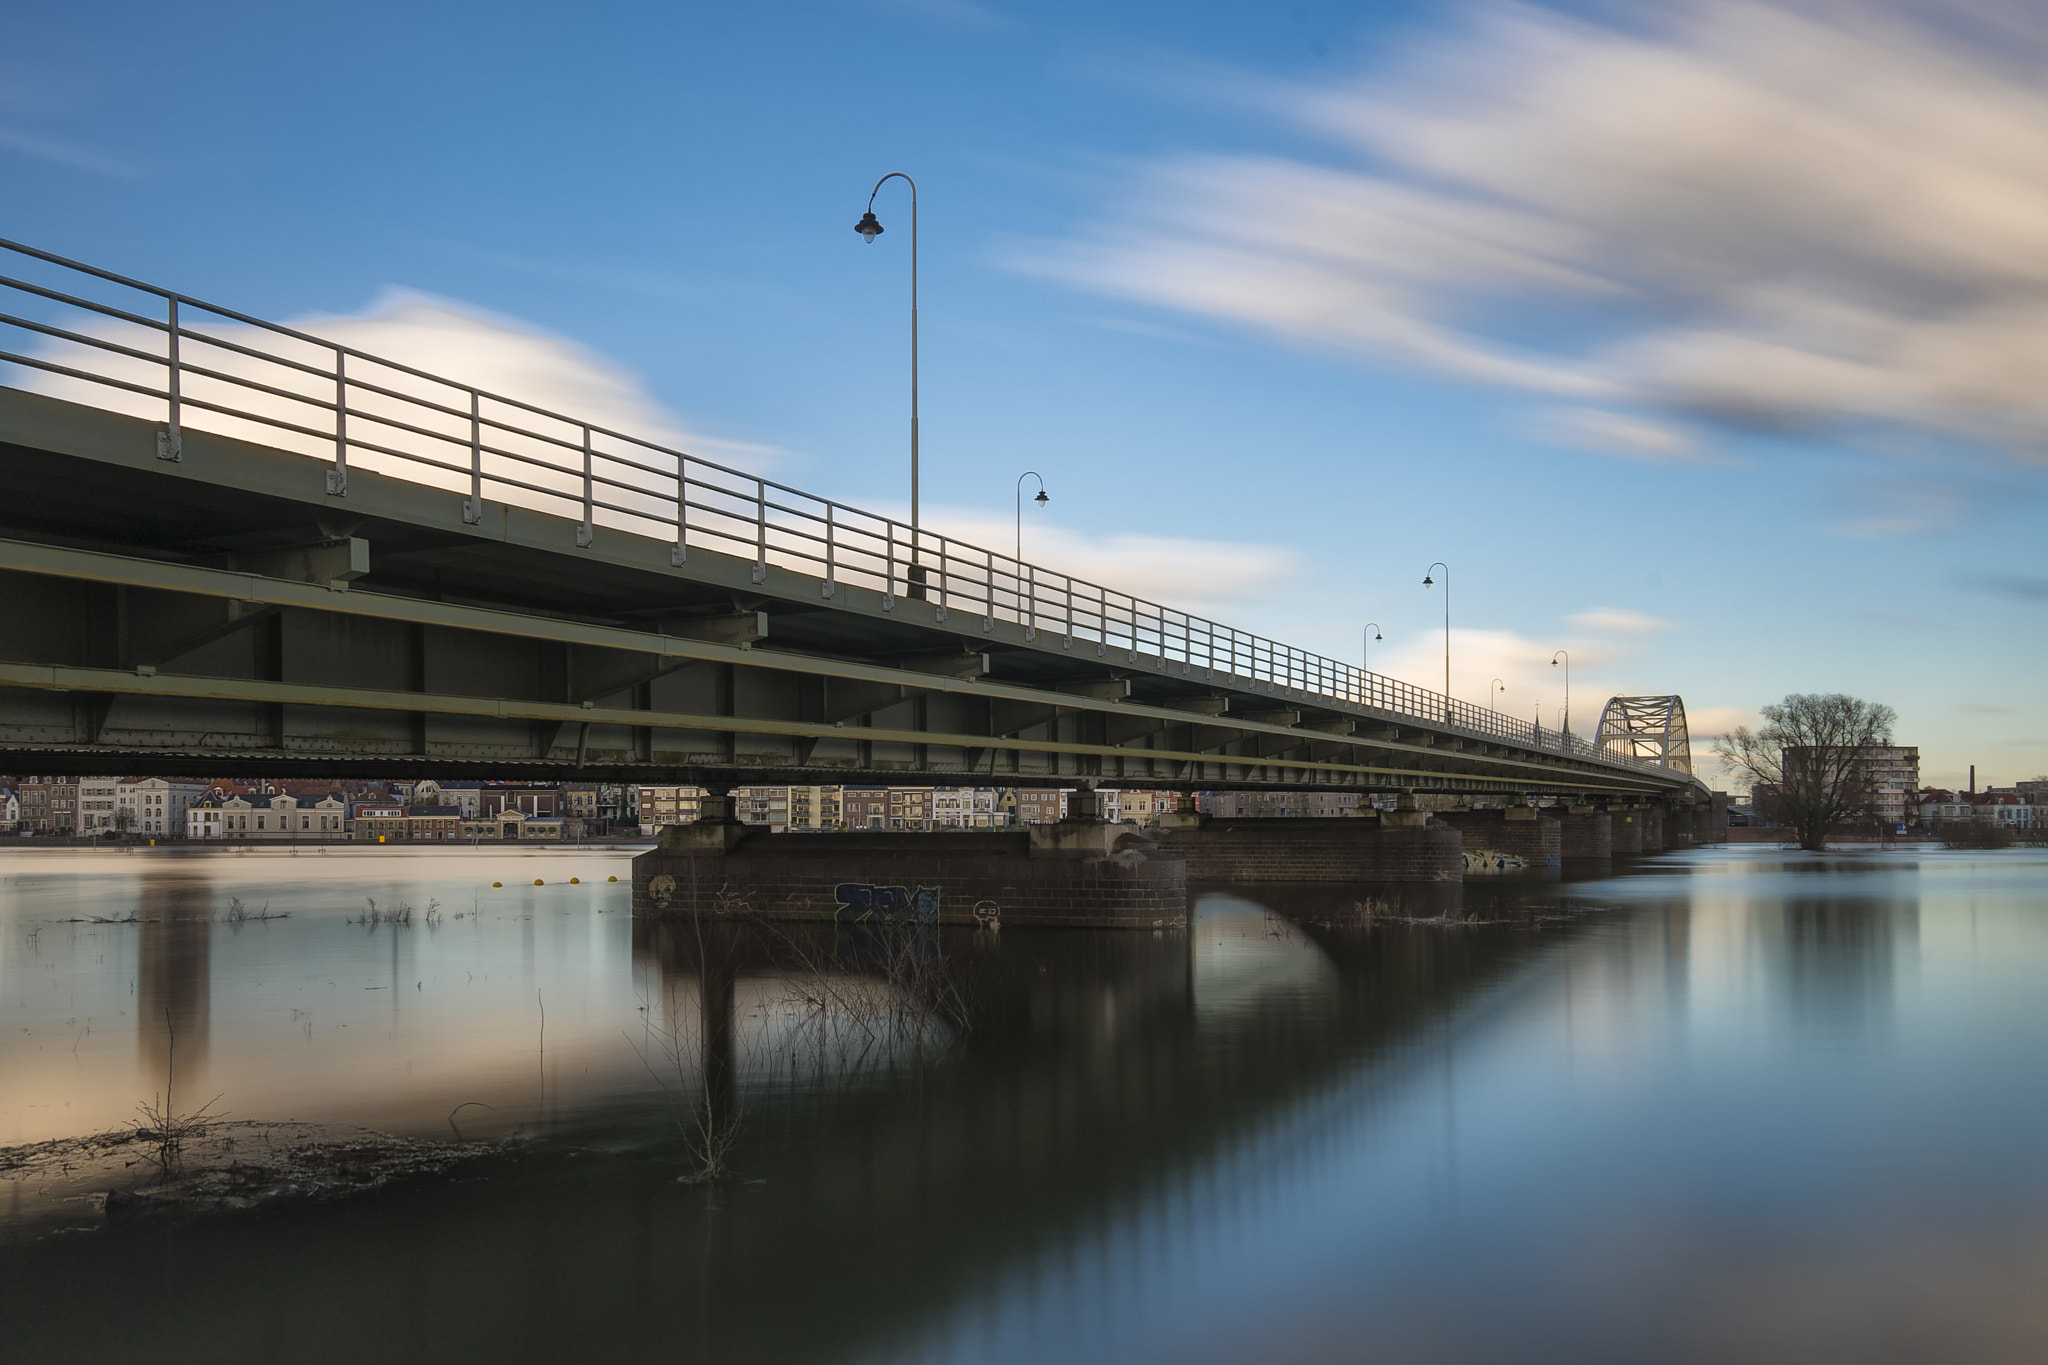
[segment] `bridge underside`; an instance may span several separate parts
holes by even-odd
[[[464,523],[461,495],[352,467],[344,496],[329,496],[321,462],[188,429],[180,462],[161,460],[151,422],[0,388],[0,769],[55,773],[459,775],[541,779],[1042,784],[1691,796],[1700,790],[1685,775],[1565,757],[1252,679],[1055,635],[841,582],[828,598],[817,577],[698,549],[678,568],[667,544],[604,528],[579,547],[575,520],[491,502],[477,524]]]

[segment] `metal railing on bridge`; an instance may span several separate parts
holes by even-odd
[[[699,549],[752,559],[757,583],[772,566],[808,574],[828,600],[847,584],[876,590],[891,609],[900,597],[929,600],[942,620],[955,613],[1022,625],[1028,639],[1057,636],[1063,648],[1151,663],[1166,671],[1232,678],[1574,757],[1662,772],[1661,766],[1330,658],[797,489],[668,447],[1,238],[19,274],[0,274],[0,325],[42,340],[0,350],[0,363],[29,370],[8,384],[158,421],[158,455],[177,461],[186,428],[247,439],[329,462],[328,491],[344,497],[352,466],[463,494],[465,520],[480,521],[486,496],[576,518],[578,545],[589,546],[601,526],[667,540],[677,568]]]

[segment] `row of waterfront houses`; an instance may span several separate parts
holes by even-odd
[[[129,836],[149,839],[310,840],[572,840],[633,826],[634,788],[592,783],[546,784],[276,780],[196,780],[156,777],[0,777],[0,834],[71,837]]]
[[[1918,793],[1918,817],[1924,825],[1935,826],[1965,820],[1986,821],[2019,830],[2048,830],[2048,777],[2016,783],[2011,787],[1995,787],[1979,792],[1927,788]]]
[[[662,826],[696,821],[703,789],[693,786],[629,786],[589,783],[537,784],[440,781],[201,780],[157,777],[0,777],[0,834],[73,837],[126,836],[159,840],[308,841],[345,839],[379,841],[573,840],[635,829],[652,836]],[[753,786],[733,791],[736,818],[775,830],[991,830],[1066,819],[1070,789],[924,786]],[[1191,799],[1168,791],[1104,791],[1098,794],[1102,819],[1146,825]],[[1219,814],[1251,813],[1248,798],[1219,794]],[[1326,801],[1322,793],[1300,799]]]
[[[1069,789],[1044,788],[846,785],[790,786],[752,785],[732,790],[734,814],[740,821],[782,831],[898,830],[903,831],[994,830],[1066,819]],[[638,791],[638,821],[642,834],[653,835],[664,825],[693,823],[699,816],[703,789],[695,786],[642,785]],[[1101,819],[1150,825],[1160,813],[1180,809],[1189,798],[1169,791],[1105,790],[1098,793]]]

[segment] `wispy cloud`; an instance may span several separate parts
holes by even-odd
[[[1671,628],[1671,622],[1646,614],[1622,609],[1600,608],[1575,614],[1567,618],[1575,625],[1585,630],[1608,635],[1639,635]]]
[[[0,125],[0,148],[104,176],[135,181],[146,177],[139,168],[122,161],[67,142]]]
[[[1697,461],[1706,458],[1691,435],[1669,423],[1597,408],[1569,407],[1540,414],[1534,425],[1535,435],[1551,444],[1643,462],[1656,464]]]
[[[1796,6],[1731,0],[1682,0],[1625,29],[1511,4],[1482,3],[1467,24],[1421,43],[1388,69],[1348,82],[1242,94],[1329,141],[1332,165],[1274,156],[1183,154],[1140,166],[1121,209],[1081,239],[1024,247],[1016,262],[1090,290],[1574,402],[1564,425],[1585,447],[1632,459],[1683,459],[1691,448],[1671,419],[1691,416],[1779,427],[1897,423],[1993,442],[2033,460],[2048,442],[2048,162],[2048,99],[2034,74],[2048,50],[2048,11],[2006,7],[1994,43],[1983,24],[1944,23],[1908,0],[1831,7],[1832,23]],[[1567,308],[1575,325],[1532,343],[1530,309]]]
[[[2028,601],[2048,601],[2048,578],[2019,575],[1996,575],[1975,580],[1978,585],[1985,587],[1998,594]]]
[[[783,454],[774,447],[706,436],[648,393],[638,375],[591,348],[512,319],[415,291],[389,287],[360,313],[302,315],[283,324],[297,332],[530,406],[516,410],[486,402],[484,417],[524,428],[556,443],[493,430],[491,442],[566,468],[583,423],[757,473],[773,468]],[[193,334],[180,344],[184,362],[232,376],[241,383],[186,373],[184,425],[325,459],[332,458],[333,438],[279,426],[288,422],[316,433],[334,422],[329,408],[334,383],[247,352],[331,370],[334,352],[264,330],[187,315],[185,326],[247,350],[215,348]],[[364,388],[350,392],[352,431],[363,439],[395,442],[439,459],[467,461],[469,422]],[[9,384],[157,421],[165,420],[165,402],[72,376],[23,367],[9,376]],[[41,356],[80,372],[158,390],[165,383],[164,363],[61,340],[40,347]],[[364,361],[351,361],[350,378],[460,411],[468,398],[436,382]],[[120,322],[72,320],[72,329],[147,354],[164,355],[164,335]],[[442,470],[364,451],[354,461],[430,482],[448,482]],[[378,430],[371,413],[440,432],[445,443]],[[522,467],[517,477],[564,487],[559,476]],[[249,415],[243,418],[196,405],[205,401]],[[264,383],[281,392],[256,391],[248,383]],[[532,413],[561,413],[567,424]]]
[[[1291,548],[1256,543],[1132,534],[1095,535],[1072,531],[1027,510],[1023,549],[1024,560],[1115,590],[1230,621],[1239,619],[1248,608],[1268,605],[1284,583],[1305,571],[1300,555]],[[1016,527],[1013,517],[970,508],[925,508],[923,524],[969,544],[1006,552],[1014,546]],[[886,514],[893,510],[887,506],[871,509]]]

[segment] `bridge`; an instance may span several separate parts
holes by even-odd
[[[894,782],[1489,793],[1541,798],[1689,801],[1706,793],[1691,774],[1677,698],[1616,699],[1594,743],[636,437],[10,241],[0,244],[0,765],[15,771],[477,776],[641,781]]]

